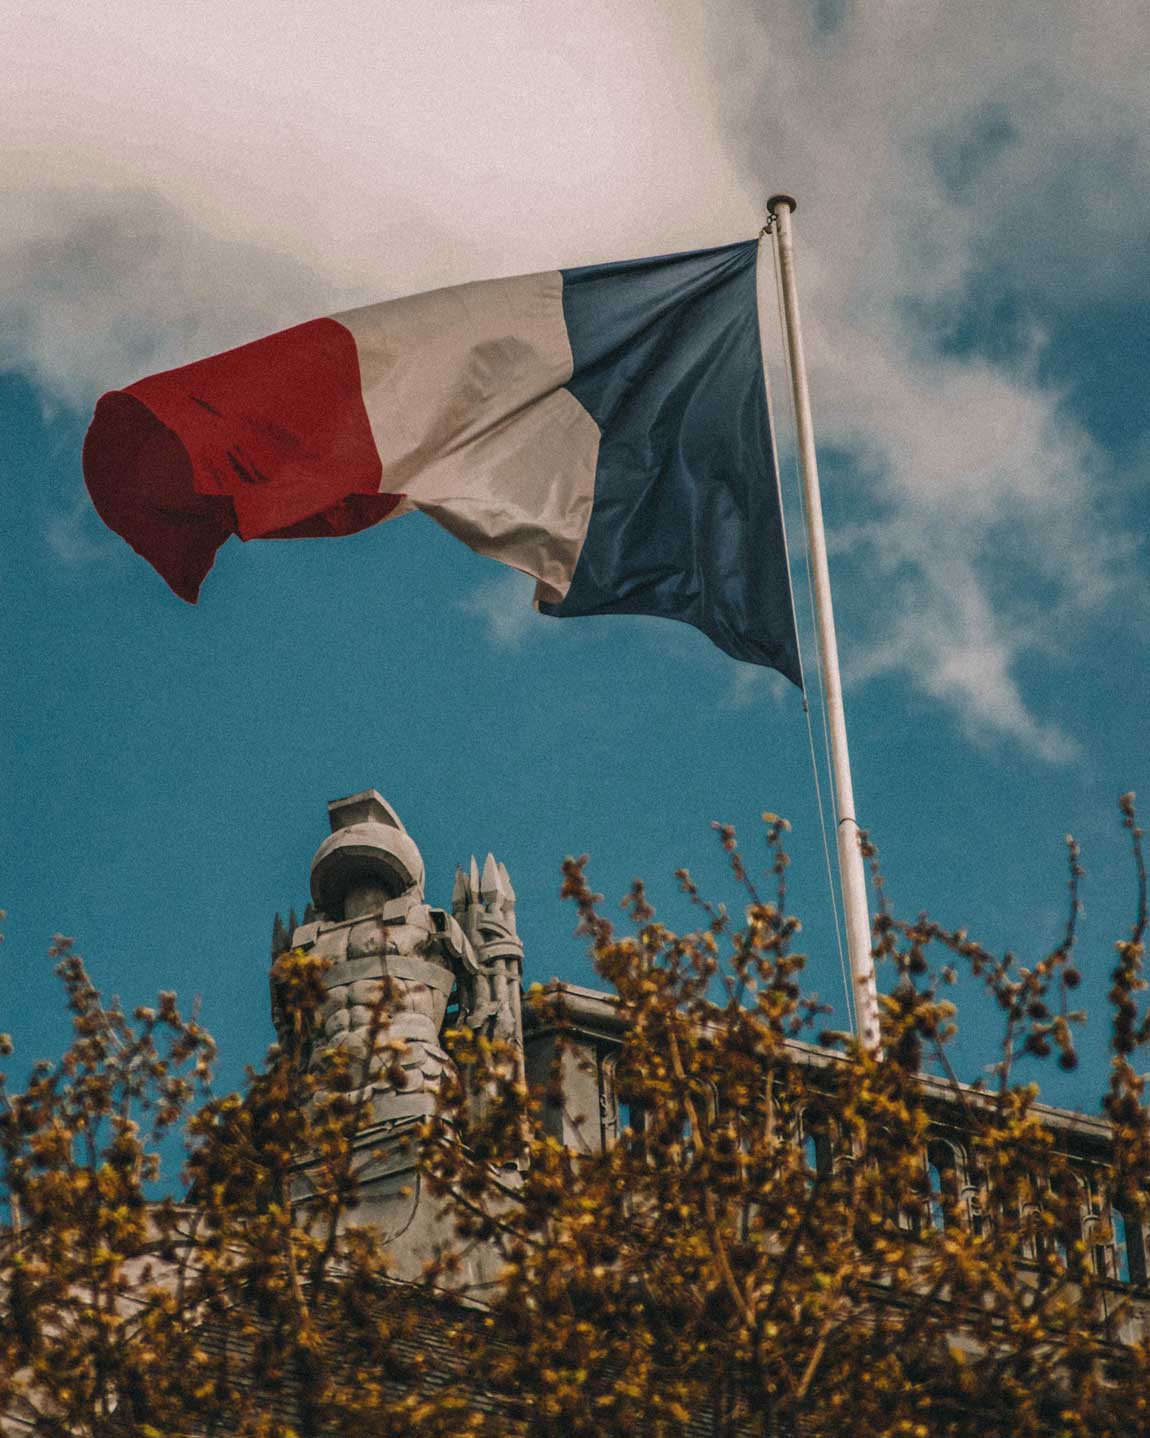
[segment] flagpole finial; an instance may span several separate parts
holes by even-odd
[[[767,202],[768,212],[773,219],[776,215],[779,206],[784,205],[788,207],[792,213],[797,210],[797,200],[789,194],[780,192],[770,196]]]

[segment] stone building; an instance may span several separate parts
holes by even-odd
[[[453,1217],[422,1180],[415,1137],[453,1063],[443,1046],[444,1028],[463,1025],[509,1044],[527,1082],[548,1094],[541,1116],[547,1134],[571,1154],[608,1153],[629,1127],[637,1141],[614,1157],[634,1157],[657,1177],[664,1173],[650,1157],[657,1125],[620,1103],[615,1074],[628,1039],[624,1014],[610,993],[552,980],[536,1003],[523,1004],[524,955],[511,876],[492,855],[457,870],[444,908],[428,902],[423,858],[398,814],[376,790],[369,790],[329,803],[330,828],[311,864],[311,900],[301,923],[274,921],[272,959],[290,948],[322,957],[323,998],[310,1033],[302,1037],[272,996],[273,1016],[292,1063],[303,1064],[324,1083],[325,1056],[347,1055],[359,1085],[354,1152],[359,1184],[354,1221],[377,1229],[388,1252],[386,1274],[367,1269],[367,1318],[390,1307],[406,1318],[365,1361],[386,1402],[401,1416],[408,1397],[420,1403],[432,1392],[461,1395],[502,1434],[522,1434],[533,1422],[532,1400],[502,1371],[487,1373],[470,1367],[468,1341],[484,1335],[499,1274],[495,1253],[477,1238],[461,1251]],[[1055,1152],[1065,1157],[1083,1251],[1100,1283],[1087,1320],[1108,1372],[1131,1360],[1123,1345],[1150,1341],[1150,1243],[1140,1214],[1108,1206],[1111,1130],[1104,1119],[1037,1104],[1036,1111]],[[297,1428],[298,1415],[314,1405],[302,1369],[276,1361],[254,1381],[250,1361],[279,1322],[277,1305],[258,1289],[255,1298],[195,1315],[195,1341],[222,1372],[236,1375],[226,1401],[200,1431],[227,1432],[231,1404],[252,1400],[299,1431],[337,1432],[322,1409],[317,1422]],[[922,1252],[926,1224],[956,1223],[977,1234],[988,1217],[979,1210],[981,1187],[972,1170],[970,1108],[986,1098],[927,1078],[929,1123],[914,1214],[892,1206],[883,1221],[900,1225],[912,1249]],[[814,1174],[849,1175],[853,1159],[818,1106],[829,1101],[837,1052],[792,1039],[786,1043],[785,1077],[802,1071],[784,1133],[805,1147],[808,1168],[797,1173],[808,1194],[819,1191]],[[690,1438],[714,1433],[737,1379],[723,1378],[724,1394],[706,1387],[678,1431]],[[164,1231],[152,1277],[166,1295],[183,1283],[179,1205],[176,1229]],[[973,1353],[970,1324],[933,1291],[923,1300],[941,1319],[942,1339]],[[299,1152],[289,1179],[292,1200],[306,1208],[326,1172],[313,1157]],[[494,1334],[499,1353],[535,1362],[536,1340],[529,1321]],[[442,1248],[460,1254],[448,1290],[419,1282],[428,1261]],[[907,1282],[884,1274],[870,1282],[878,1309],[906,1308]],[[27,1422],[19,1405],[39,1395],[20,1393],[13,1408],[0,1407],[0,1434],[62,1431]],[[1042,1283],[1042,1255],[1029,1249],[1011,1270],[1014,1284]],[[770,1422],[777,1438],[830,1434],[799,1415]],[[1066,1370],[1042,1375],[1053,1412],[1075,1376]],[[130,1285],[112,1295],[117,1312],[133,1312],[141,1297]],[[500,1168],[501,1184],[525,1184],[521,1157]],[[346,1311],[334,1332],[337,1374],[343,1359]],[[608,1355],[595,1372],[613,1382],[623,1368]],[[126,1404],[124,1426],[99,1431],[137,1433]],[[654,1370],[659,1383],[672,1365],[659,1357]],[[740,1412],[723,1433],[745,1431]],[[1045,1192],[1067,1195],[1048,1174]],[[657,1230],[664,1210],[647,1204]],[[134,1256],[129,1285],[144,1271]],[[1053,1243],[1071,1241],[1061,1226]],[[199,1251],[189,1237],[192,1268]]]
[[[514,890],[506,868],[492,857],[456,871],[448,908],[428,905],[422,856],[394,810],[376,790],[369,790],[328,804],[331,832],[318,849],[311,867],[311,902],[304,923],[289,930],[276,916],[274,952],[291,946],[322,954],[333,962],[324,979],[328,991],[311,1061],[327,1047],[364,1057],[373,1003],[388,984],[392,1033],[406,1044],[401,1081],[380,1062],[370,1061],[369,1120],[357,1139],[363,1155],[363,1200],[357,1219],[376,1224],[386,1236],[399,1276],[416,1277],[436,1243],[449,1237],[444,1216],[421,1187],[407,1137],[433,1104],[435,1088],[450,1061],[439,1044],[445,1022],[462,1022],[517,1046],[528,1081],[542,1084],[559,1061],[563,1098],[547,1107],[545,1119],[555,1137],[576,1152],[593,1153],[613,1144],[627,1119],[616,1099],[613,1075],[623,1033],[620,1013],[609,994],[553,980],[544,990],[545,1004],[526,1012],[522,1003],[523,945],[517,933]],[[1078,1174],[1082,1235],[1092,1247],[1094,1265],[1118,1299],[1145,1287],[1150,1277],[1150,1242],[1137,1216],[1103,1208],[1101,1180],[1109,1155],[1109,1125],[1104,1119],[1039,1105],[1038,1112]],[[958,1197],[971,1225],[981,1223],[959,1107],[949,1084],[932,1081],[934,1130],[929,1146],[927,1182],[934,1198]],[[838,1062],[833,1052],[795,1039],[788,1046],[794,1063],[808,1069],[816,1092],[819,1072]],[[813,1169],[833,1160],[827,1134],[810,1121],[804,1138]],[[1147,1331],[1150,1315],[1149,1303],[1135,1306],[1122,1337],[1131,1339]],[[489,1279],[481,1253],[472,1253],[467,1278]],[[307,1194],[306,1165],[301,1175],[301,1194]]]

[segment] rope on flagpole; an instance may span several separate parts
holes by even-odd
[[[837,889],[830,849],[823,791],[820,778],[812,718],[805,675],[803,649],[794,602],[794,591],[789,548],[786,543],[785,521],[783,527],[788,583],[790,587],[803,706],[828,889],[830,897],[837,953],[846,1003],[848,1024],[857,1032],[858,1022],[845,953]],[[788,380],[787,392],[793,433],[797,429],[790,383],[789,357],[782,329],[782,304],[781,283],[772,225],[769,221],[760,232],[760,251],[764,237],[769,237],[776,291],[776,308],[780,345]],[[779,490],[780,514],[782,518],[782,472],[777,447],[772,389],[764,334],[760,338],[772,453]],[[810,569],[806,514],[801,495],[796,456],[792,452],[790,469],[802,521],[804,537],[803,553],[810,611],[814,615],[814,600]],[[821,660],[816,644],[815,659],[820,706],[824,705]],[[825,710],[820,707],[828,775],[831,771]],[[760,304],[760,319],[764,309]]]

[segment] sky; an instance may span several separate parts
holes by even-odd
[[[844,1022],[843,991],[801,695],[773,672],[735,663],[684,626],[648,619],[552,620],[532,613],[530,581],[471,553],[419,515],[335,542],[229,544],[191,609],[95,517],[82,483],[79,449],[101,392],[311,317],[444,284],[726,243],[758,233],[771,192],[797,195],[796,246],[859,818],[879,844],[892,902],[1033,962],[1058,940],[1066,917],[1065,834],[1084,846],[1079,954],[1088,1024],[1078,1071],[1042,1077],[1050,1101],[1093,1111],[1107,1079],[1105,1002],[1114,941],[1129,932],[1137,894],[1116,797],[1148,783],[1150,248],[1150,14],[1135,0],[1091,8],[1066,0],[961,7],[938,0],[641,0],[561,6],[553,0],[327,0],[324,5],[205,0],[194,7],[26,2],[0,8],[8,81],[0,98],[0,482],[9,510],[0,541],[5,682],[0,693],[0,902],[8,911],[0,960],[0,1026],[17,1040],[14,1074],[64,1046],[68,1028],[47,951],[53,932],[74,935],[99,985],[133,1005],[173,987],[219,1038],[226,1084],[272,1040],[266,983],[272,914],[306,903],[310,857],[326,833],[326,800],[376,786],[398,810],[426,856],[429,902],[448,904],[455,863],[493,848],[514,878],[528,979],[597,982],[558,888],[563,855],[585,853],[610,908],[640,874],[668,924],[690,924],[671,875],[686,864],[710,894],[737,906],[710,823],[733,822],[757,865],[764,808],[793,821],[790,905],[802,918],[808,980]],[[767,336],[804,644],[812,652],[785,386],[774,332]],[[962,984],[958,1067],[969,1079],[997,1055],[995,1012]]]

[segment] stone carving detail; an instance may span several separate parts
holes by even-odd
[[[332,961],[324,980],[327,993],[305,1061],[314,1067],[324,1054],[345,1053],[363,1082],[355,1095],[369,1101],[373,1122],[412,1120],[432,1111],[436,1087],[450,1061],[439,1042],[450,997],[457,992],[461,1021],[522,1048],[521,993],[522,945],[516,932],[514,893],[506,869],[489,855],[481,875],[473,858],[469,873],[457,872],[451,913],[425,904],[423,858],[396,814],[377,791],[371,790],[328,804],[332,833],[315,854],[310,877],[315,917],[288,934],[278,925],[272,943],[313,951]],[[400,1039],[402,1054],[380,1047]]]
[[[476,963],[466,965],[460,988],[460,1022],[492,1038],[515,1044],[522,1050],[521,984],[523,947],[517,933],[515,914],[515,894],[505,866],[488,853],[481,875],[473,855],[467,872],[457,868],[452,898],[452,912],[466,936]]]

